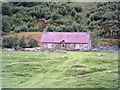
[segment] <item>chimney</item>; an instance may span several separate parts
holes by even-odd
[[[43,31],[44,34],[47,33],[48,25]]]

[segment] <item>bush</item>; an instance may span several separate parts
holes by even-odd
[[[70,13],[72,15],[70,16],[75,16],[76,12],[77,13],[75,9],[73,8]]]
[[[81,18],[78,18],[76,22],[78,23],[82,23],[82,22]]]
[[[7,38],[3,38],[2,43],[2,47],[8,48],[12,48],[13,46],[13,37],[9,37]]]
[[[49,32],[53,32],[55,29],[55,27],[53,26],[49,26],[47,30]]]
[[[88,26],[91,22],[88,18],[87,23]]]
[[[3,16],[2,19],[2,32],[6,32],[4,33],[9,32],[11,31],[11,24],[8,16]]]
[[[76,14],[74,18],[75,20],[82,19],[82,17],[78,14]]]
[[[17,27],[15,30],[15,32],[18,32],[16,33],[21,32],[26,32],[28,29],[29,28],[25,25],[24,25]]]
[[[37,41],[32,38],[30,38],[28,43],[30,48],[37,47],[38,45],[38,41]]]
[[[19,40],[18,35],[15,35],[13,38],[13,47],[16,46],[20,45],[19,44]]]
[[[27,47],[26,46],[25,37],[23,35],[22,37],[19,42],[20,42],[19,46],[23,48]]]
[[[96,21],[101,19],[103,18],[99,15],[94,15],[94,20]]]
[[[40,31],[38,27],[30,27],[29,29],[28,27],[28,32],[36,32]]]
[[[86,16],[87,16],[88,19],[90,15],[89,11]]]
[[[52,17],[53,20],[56,20],[60,18],[60,15],[56,14],[55,13]]]
[[[99,36],[97,36],[96,31],[95,32],[91,32],[91,39],[92,47],[93,47],[97,48],[100,42],[99,41]]]
[[[67,11],[65,7],[58,12],[64,16],[65,14],[66,16],[68,12]]]
[[[7,37],[3,38],[2,43],[2,47],[11,48],[19,45],[19,39],[17,35],[13,37]]]
[[[3,38],[2,43],[2,47],[9,48],[15,47],[19,46],[23,48],[27,47],[27,43],[25,41],[25,37],[23,35],[22,38],[18,38],[18,36],[13,36],[15,37],[11,37]],[[38,45],[38,41],[37,41],[32,38],[30,38],[28,43],[30,48],[35,47],[39,46]]]
[[[60,20],[56,20],[55,23],[58,24],[62,24],[63,26],[64,22],[65,21]]]
[[[80,7],[74,7],[75,9],[78,13],[82,11],[82,8]]]

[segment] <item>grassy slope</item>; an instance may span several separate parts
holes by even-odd
[[[3,51],[3,61],[2,59],[3,65],[2,64],[3,70],[3,87],[36,87],[34,88],[39,87],[64,87],[68,88],[69,87],[74,87],[79,88],[77,87],[84,88],[97,88],[99,87],[114,88],[118,87],[118,75],[117,71],[118,71],[117,65],[118,65],[117,59],[118,55],[117,52],[113,53],[114,52],[97,52],[99,53],[103,55],[103,56],[100,57],[95,55],[98,53],[94,52],[65,52],[67,53],[59,52],[28,52],[8,51]]]

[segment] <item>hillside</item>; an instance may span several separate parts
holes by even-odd
[[[2,35],[9,35],[9,33],[13,32],[17,33],[24,32],[43,32],[45,28],[46,30],[50,32],[83,32],[90,31],[93,43],[95,42],[99,43],[94,39],[98,38],[102,38],[117,39],[115,40],[119,39],[120,29],[120,24],[118,21],[118,15],[120,8],[119,3],[115,2],[102,2],[100,3],[90,2],[47,2],[14,2],[10,3],[3,3],[2,6],[2,16],[3,14],[2,21]]]
[[[91,3],[55,3],[51,2],[51,3],[46,2],[42,3],[41,2],[37,3],[30,3],[20,2],[18,3],[3,3],[2,7],[3,21],[3,34],[10,31],[19,32],[43,31],[44,28],[49,24],[50,24],[50,28],[49,26],[48,31],[79,31],[80,30],[76,28],[81,28],[82,31],[83,25],[85,25],[86,19],[85,21],[86,17],[85,16],[87,11],[93,6],[97,4]],[[46,26],[43,25],[46,23],[42,22],[42,20],[43,19],[48,22]],[[62,25],[67,26],[69,27],[60,27]],[[7,25],[7,27],[4,26]],[[57,27],[55,26],[59,26],[59,27]],[[71,26],[72,24],[72,27],[69,26]],[[57,28],[57,30],[55,29]],[[77,29],[74,29],[75,28]],[[54,29],[56,30],[53,30]]]

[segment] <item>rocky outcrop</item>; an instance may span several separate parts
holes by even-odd
[[[107,46],[96,48],[91,49],[91,51],[98,51],[96,52],[103,51],[119,51],[120,49],[120,47],[119,47],[115,45],[116,46]]]

